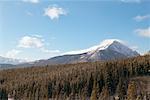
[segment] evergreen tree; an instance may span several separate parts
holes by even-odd
[[[0,89],[0,100],[7,100],[7,96],[8,96],[5,90],[4,89]]]
[[[114,85],[116,84],[114,84],[111,70],[111,63],[109,64],[110,63],[106,63],[107,68],[106,66],[105,76],[105,84],[108,89],[110,95],[111,95],[115,92],[115,88]]]
[[[131,81],[128,86],[127,95],[127,100],[136,100],[136,91],[137,93],[136,87],[136,83],[133,81]]]
[[[102,91],[98,99],[99,100],[110,100],[109,93],[109,91],[107,87],[103,87]]]
[[[98,92],[99,90],[97,89],[99,89],[96,81],[94,81],[93,88],[91,95],[90,100],[97,100]]]
[[[119,82],[117,86],[116,93],[119,97],[121,100],[123,100],[125,98],[126,92],[126,87],[123,79],[121,78],[120,77]]]
[[[99,92],[98,90],[99,94],[102,90],[104,85],[105,85],[104,78],[102,73],[101,71],[100,78],[98,81]]]
[[[92,92],[94,79],[92,75],[92,73],[88,82],[88,96],[90,97]]]

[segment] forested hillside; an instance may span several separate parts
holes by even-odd
[[[147,92],[144,92],[137,88],[138,85],[134,78],[137,77],[147,77],[147,79],[150,79],[150,65],[150,56],[148,55],[146,56],[141,56],[133,58],[129,58],[124,60],[117,60],[105,62],[82,63],[75,64],[57,65],[38,66],[30,68],[24,68],[12,69],[0,71],[0,100],[7,100],[8,96],[15,99],[16,100],[46,100],[50,99],[55,100],[53,99],[60,100],[108,100],[120,98],[120,100],[144,100],[145,97],[148,100],[149,96]]]

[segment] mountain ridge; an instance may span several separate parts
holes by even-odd
[[[88,62],[101,61],[105,61],[112,60],[123,59],[137,56],[141,55],[139,53],[131,49],[127,46],[126,47],[125,43],[120,40],[116,39],[108,39],[103,41],[98,45],[94,46],[87,49],[77,51],[73,51],[57,56],[48,59],[42,60],[38,60],[31,62],[24,63],[18,64],[17,63],[16,67],[24,67],[37,66],[50,65],[63,64],[67,64],[83,62]]]

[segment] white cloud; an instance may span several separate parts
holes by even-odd
[[[13,49],[11,50],[6,53],[6,57],[11,58],[16,58],[16,56],[22,51],[19,50]]]
[[[39,0],[21,0],[24,2],[34,3],[33,4],[39,3]]]
[[[27,48],[39,48],[43,47],[44,43],[43,42],[44,40],[38,37],[34,36],[25,36],[20,39],[22,40],[19,40],[19,44],[18,47]]]
[[[3,56],[8,58],[21,59],[23,60],[21,61],[31,61],[39,59],[43,59],[55,56],[60,54],[61,53],[60,51],[56,49],[57,50],[53,49],[47,49],[46,45],[47,47],[45,40],[44,42],[43,36],[35,34],[28,36],[24,36],[18,41],[18,45],[13,49],[4,53]],[[32,52],[33,54],[33,55],[39,53],[37,58],[33,57],[32,56]],[[32,50],[29,52],[27,51]],[[22,56],[23,58],[20,57]],[[25,48],[27,49],[24,49]]]
[[[60,53],[60,51],[58,50],[49,50],[43,47],[42,49],[41,47],[41,51],[45,53],[51,53],[49,54],[54,53]]]
[[[150,19],[150,14],[148,15],[142,15],[144,16],[140,15],[139,15],[133,18],[137,21],[142,21],[148,19]]]
[[[18,47],[25,48],[38,48],[41,52],[51,54],[60,53],[60,51],[58,50],[52,50],[46,49],[45,45],[47,44],[44,42],[44,40],[41,35],[33,34],[35,35],[30,36],[26,36],[22,37],[19,41]]]
[[[24,36],[18,41],[18,44],[16,49],[22,49],[20,50],[25,53],[26,51],[31,50],[33,54],[38,52],[39,54],[38,53],[39,57],[38,58],[34,58],[33,56],[33,58],[28,55],[27,56],[25,55],[26,58],[30,58],[30,60],[43,59],[55,56],[60,54],[61,53],[60,51],[56,49],[57,50],[53,49],[47,49],[47,45],[45,44],[47,44],[43,37],[43,36],[35,34],[30,35]],[[16,51],[16,52],[13,50],[14,53],[11,52],[13,51],[9,52],[8,52],[7,56],[11,57],[12,59],[12,57],[17,58],[17,57],[16,55],[21,52],[17,52],[17,50]],[[32,55],[31,53],[30,55]],[[27,49],[24,49],[25,48]]]
[[[120,0],[121,2],[126,3],[140,3],[142,1],[140,0]]]
[[[150,27],[143,29],[136,29],[135,32],[136,33],[140,35],[141,36],[145,37],[149,37],[150,39]]]
[[[55,5],[51,6],[50,6],[44,10],[44,15],[47,16],[52,20],[57,19],[62,15],[66,15],[67,13],[64,9]]]

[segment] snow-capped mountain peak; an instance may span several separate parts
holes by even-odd
[[[99,50],[105,49],[109,47],[109,46],[115,42],[118,43],[116,42],[124,43],[120,40],[116,39],[105,39],[107,40],[102,41],[100,45],[99,44],[100,49]]]
[[[103,41],[98,45],[94,46],[93,46],[87,49],[79,50],[75,51],[71,51],[63,54],[64,55],[69,55],[76,54],[89,53],[95,52],[97,50],[103,50],[107,48],[112,44],[115,43],[115,42],[124,44],[124,42],[118,39],[107,39]]]
[[[89,48],[88,52],[92,52],[96,50],[102,50],[106,49],[111,45],[114,43],[122,43],[123,45],[123,41],[122,41],[118,39],[107,39],[103,41],[99,44],[101,45],[99,45]]]
[[[107,48],[109,49],[117,52],[123,54],[128,57],[134,56],[138,54],[137,52],[131,49],[122,42],[115,41]]]

